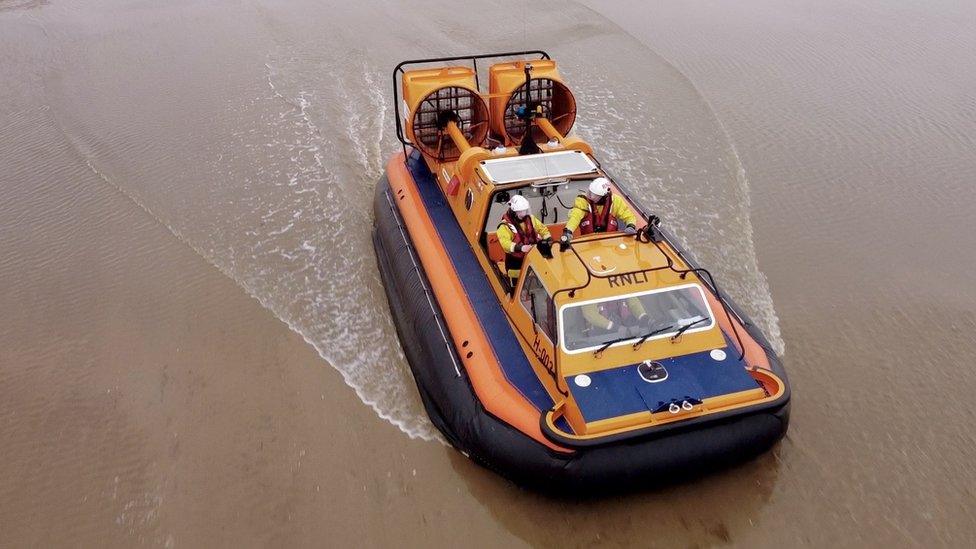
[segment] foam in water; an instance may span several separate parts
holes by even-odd
[[[329,103],[319,99],[322,90],[308,91],[278,67],[278,63],[291,70],[286,61],[271,58],[266,66],[270,98],[281,109],[267,127],[269,139],[263,145],[269,158],[287,158],[287,162],[273,162],[261,178],[288,183],[242,197],[248,208],[239,227],[247,229],[248,238],[229,254],[217,251],[217,261],[229,266],[234,278],[293,329],[302,335],[376,413],[401,428],[407,435],[428,440],[440,439],[424,412],[390,320],[371,249],[371,192],[382,166],[381,150],[386,107],[368,66],[356,71],[363,81],[336,79],[334,88],[326,91]],[[324,119],[331,124],[324,130],[309,111],[325,107]],[[354,102],[350,96],[350,89],[372,91]],[[337,136],[333,129],[344,126],[357,129]],[[256,146],[248,137],[240,143],[245,151]]]
[[[665,224],[702,264],[715,275],[717,284],[743,306],[766,335],[776,353],[782,355],[785,347],[766,280],[759,269],[753,239],[748,182],[740,161],[724,130],[711,114],[711,109],[705,111],[714,132],[706,137],[711,143],[689,140],[671,135],[671,131],[682,131],[668,123],[664,112],[654,113],[642,93],[615,94],[612,90],[615,84],[595,69],[586,80],[575,85],[580,104],[581,120],[576,130],[596,147],[596,153],[612,173],[663,219]],[[703,102],[696,92],[695,99]]]
[[[375,60],[364,53],[348,52],[338,58],[331,54],[328,43],[283,42],[266,57],[262,85],[251,98],[233,97],[219,117],[230,121],[229,134],[205,145],[206,179],[173,192],[156,186],[115,185],[298,333],[334,368],[365,403],[412,438],[441,440],[423,408],[393,328],[371,245],[372,193],[389,154],[399,149],[390,131],[389,60]],[[594,144],[598,158],[655,211],[716,277],[720,285],[758,321],[778,350],[783,349],[768,290],[756,264],[749,213],[748,189],[734,150],[697,93],[687,82],[666,73],[672,69],[640,50],[610,27],[603,29],[599,20],[582,29],[587,40],[598,40],[607,53],[635,57],[653,70],[652,79],[611,72],[579,50],[558,52],[568,81],[580,100],[579,133]],[[549,17],[553,36],[562,36],[570,23]],[[648,82],[671,82],[648,99]],[[125,181],[125,175],[104,174],[106,181]],[[681,96],[673,105],[659,104],[663,97]],[[85,156],[100,159],[106,152],[95,150]],[[479,46],[488,51],[493,40]]]

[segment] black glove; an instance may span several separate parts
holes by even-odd
[[[573,237],[573,233],[567,229],[564,229],[562,237],[560,239],[560,251],[566,251],[569,247],[571,241]]]
[[[658,242],[662,240],[661,236],[657,228],[660,223],[660,218],[652,214],[648,219],[648,224],[642,229],[641,241],[652,242]]]
[[[537,243],[537,248],[542,256],[547,259],[552,259],[552,238],[547,238]]]
[[[650,327],[650,315],[645,314],[638,318],[638,324],[642,331],[647,331]]]

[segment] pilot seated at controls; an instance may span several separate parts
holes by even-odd
[[[583,317],[591,327],[608,332],[619,331],[626,332],[628,328],[635,326],[647,326],[648,316],[642,303],[636,296],[626,299],[585,305],[581,307]]]
[[[523,195],[515,195],[508,201],[508,209],[503,216],[496,233],[500,245],[505,252],[505,267],[513,286],[517,281],[526,255],[537,244],[550,245],[552,241],[550,232],[547,226],[530,213],[530,206],[528,201]]]
[[[568,217],[561,240],[562,244],[568,244],[572,239],[574,231],[578,228],[583,236],[593,233],[614,232],[623,224],[623,232],[630,234],[635,234],[637,217],[622,198],[612,193],[609,180],[603,177],[598,177],[591,182],[586,193],[577,197]]]

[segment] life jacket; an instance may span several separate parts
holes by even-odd
[[[605,318],[614,322],[614,324],[624,323],[629,318],[635,317],[623,300],[615,300],[611,302],[599,304],[599,313]]]
[[[612,192],[608,191],[604,198],[603,208],[601,212],[597,213],[594,211],[601,205],[591,202],[588,198],[583,197],[587,204],[587,211],[583,219],[579,224],[579,228],[582,235],[605,232],[614,232],[618,230],[618,223],[615,217],[611,215],[613,200]]]
[[[509,210],[503,216],[499,228],[505,224],[513,232],[513,241],[515,245],[515,251],[510,252],[506,250],[505,261],[506,270],[517,270],[521,268],[526,253],[520,251],[521,245],[534,245],[540,240],[534,226],[531,214],[527,215],[520,221],[515,218],[513,213]]]

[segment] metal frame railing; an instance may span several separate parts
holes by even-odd
[[[574,287],[557,290],[552,296],[554,303],[557,295],[566,293],[572,298],[578,290],[586,288],[596,279],[605,279],[613,277],[639,274],[668,269],[678,274],[681,279],[685,279],[689,273],[694,273],[702,280],[718,301],[727,317],[740,349],[739,361],[745,357],[745,347],[729,306],[719,290],[712,274],[704,268],[692,267],[685,269],[677,267],[670,254],[662,247],[661,242],[667,243],[676,255],[690,265],[691,261],[683,256],[679,247],[674,244],[669,237],[657,228],[656,217],[648,216],[638,204],[633,206],[648,224],[634,236],[623,233],[610,233],[588,238],[584,242],[589,242],[622,238],[632,238],[642,243],[652,243],[666,259],[666,265],[623,272],[601,274],[595,273],[583,259],[571,243],[568,247],[587,272],[586,282]],[[561,371],[560,363],[559,340],[554,345],[554,366],[552,374],[558,390],[565,396],[569,392],[563,390],[560,384],[563,377]],[[557,329],[557,340],[560,333]]]
[[[469,61],[475,73],[475,83],[480,93],[481,91],[477,60],[510,57],[537,56],[541,59],[551,59],[548,53],[542,50],[526,50],[520,51],[446,57],[419,59],[403,61],[394,68],[392,75],[396,126],[396,135],[401,144],[405,157],[407,145],[414,145],[404,135],[402,118],[400,106],[400,78],[405,71],[404,68],[408,66],[463,61]]]
[[[721,293],[712,274],[704,268],[692,266],[694,262],[683,254],[681,247],[676,245],[667,234],[657,229],[657,218],[648,214],[640,205],[629,199],[630,195],[616,179],[594,158],[599,169],[610,177],[647,224],[635,237],[621,233],[614,233],[590,237],[585,241],[608,240],[618,238],[633,238],[643,243],[653,243],[667,261],[667,265],[621,273],[596,274],[570,244],[569,248],[587,272],[587,281],[579,286],[557,290],[552,297],[554,301],[557,295],[568,292],[571,298],[576,291],[588,287],[594,279],[604,279],[614,276],[629,275],[666,269],[670,269],[684,279],[688,273],[693,273],[701,279],[720,303],[728,319],[740,348],[740,361],[745,357],[745,347],[735,321],[732,318],[733,311]],[[396,130],[396,135],[403,149],[405,162],[408,158],[406,147],[414,144],[405,137],[401,112],[400,89],[401,78],[407,66],[465,61],[470,62],[475,74],[475,85],[481,93],[481,87],[478,72],[478,60],[497,58],[535,56],[547,60],[552,58],[544,50],[525,50],[521,51],[408,60],[400,63],[394,68],[392,75]],[[562,379],[558,347],[560,342],[556,341],[554,347],[554,368],[551,373],[558,389],[564,396],[569,393],[561,388]],[[666,243],[677,256],[691,267],[685,269],[678,268],[668,252],[662,247],[661,242]]]

